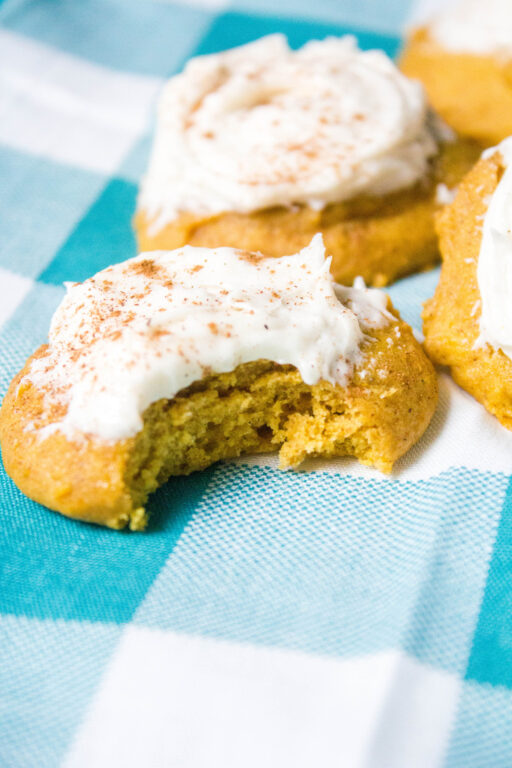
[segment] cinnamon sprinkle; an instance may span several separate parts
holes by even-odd
[[[131,271],[149,278],[155,279],[159,277],[161,273],[161,267],[155,263],[153,259],[142,259],[144,260],[132,262],[129,266]]]

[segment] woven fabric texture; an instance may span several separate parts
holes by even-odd
[[[273,766],[303,768],[511,768],[512,752],[512,436],[441,371],[439,408],[426,435],[387,478],[347,460],[315,464],[311,472],[281,473],[269,457],[220,464],[205,472],[170,482],[151,498],[151,524],[146,534],[114,532],[68,520],[26,499],[0,467],[0,766],[6,768],[261,768]],[[50,318],[64,292],[63,281],[81,279],[136,252],[131,226],[138,184],[150,147],[155,100],[163,82],[191,56],[221,50],[275,31],[285,32],[292,46],[331,34],[356,33],[361,46],[397,54],[403,27],[413,10],[409,0],[245,0],[178,3],[137,0],[3,0],[0,11],[0,397],[29,354],[46,339]],[[421,303],[434,292],[438,270],[397,282],[389,291],[404,318],[420,331]]]

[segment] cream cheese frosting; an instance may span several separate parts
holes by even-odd
[[[450,51],[471,53],[477,55],[512,54],[512,6],[510,0],[460,0],[456,4],[435,15],[429,23],[429,31],[432,37],[444,48]]]
[[[151,220],[153,233],[184,212],[206,216],[228,211],[248,212],[268,207],[303,203],[318,209],[363,193],[382,195],[413,185],[428,172],[430,158],[438,152],[435,131],[429,123],[427,105],[422,85],[403,76],[383,51],[360,51],[353,36],[309,42],[296,52],[290,49],[284,36],[276,34],[230,51],[191,59],[182,73],[166,83],[159,106],[156,134],[148,170],[141,187],[138,205]]]
[[[478,285],[481,297],[480,335],[477,341],[477,347],[487,343],[496,350],[500,349],[512,360],[512,136],[499,145],[484,152],[484,157],[489,157],[499,151],[507,168],[490,200],[483,224],[483,233],[478,262],[477,273]]]
[[[51,401],[65,406],[61,420],[49,428],[69,434],[90,434],[106,440],[118,440],[135,435],[143,426],[142,413],[155,400],[173,397],[181,390],[209,373],[229,372],[242,363],[263,359],[295,366],[307,385],[323,380],[346,384],[361,356],[360,347],[365,338],[365,330],[387,324],[393,317],[386,311],[386,294],[358,283],[353,289],[334,284],[320,234],[309,245],[297,254],[275,260],[229,248],[206,249],[187,246],[172,252],[161,251],[146,253],[106,269],[82,283],[68,284],[67,293],[54,315],[50,328],[48,355],[34,360],[26,377]]]

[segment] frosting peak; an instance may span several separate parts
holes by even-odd
[[[317,208],[361,194],[383,194],[415,184],[428,170],[428,159],[437,152],[437,145],[427,124],[427,105],[421,85],[404,77],[385,54],[378,51],[360,52],[353,37],[333,38],[308,43],[298,51],[291,51],[283,35],[272,35],[250,44],[217,54],[191,59],[182,73],[167,82],[160,101],[156,136],[148,172],[142,183],[139,205],[153,219],[155,231],[184,211],[203,216],[232,210],[246,212],[272,206],[304,203]]]
[[[323,380],[346,383],[359,359],[365,329],[389,323],[385,294],[374,289],[337,287],[329,271],[330,259],[326,259],[321,236],[317,235],[308,247],[293,256],[273,259],[228,248],[208,249],[187,246],[176,251],[147,253],[106,269],[81,284],[71,284],[51,323],[48,354],[33,361],[27,378],[50,399],[64,406],[62,420],[55,427],[64,432],[93,434],[105,440],[131,437],[141,429],[143,411],[155,400],[171,397],[206,374],[232,371],[242,363],[263,359],[296,366],[307,385]]]

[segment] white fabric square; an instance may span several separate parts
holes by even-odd
[[[14,148],[64,163],[107,174],[115,170],[134,142],[145,130],[150,110],[162,81],[158,79],[113,71],[13,33],[0,30],[0,141]]]
[[[440,764],[455,711],[459,685],[456,677],[421,665],[391,651],[358,658],[342,659],[325,658],[129,626],[126,630],[64,764],[68,768],[133,768],[145,765],[155,768],[261,768],[265,766],[292,766],[296,768],[412,768],[435,768]]]
[[[0,328],[4,323],[13,313],[16,308],[21,302],[33,285],[32,280],[4,269],[0,266]]]

